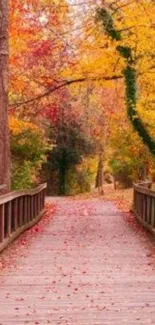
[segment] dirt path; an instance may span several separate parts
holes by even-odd
[[[49,224],[45,226],[44,231],[34,236],[28,246],[23,247],[22,254],[17,254],[15,266],[0,274],[0,325],[46,324],[59,325],[134,325],[155,324],[155,261],[154,257],[155,243],[140,231],[136,232],[124,219],[122,215],[112,203],[104,202],[99,199],[87,200],[56,199],[57,203],[57,210],[54,217]]]

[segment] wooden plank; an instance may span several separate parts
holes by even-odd
[[[36,196],[34,194],[33,197],[33,208],[34,206],[33,214],[33,218],[35,218],[36,214],[36,199],[35,201]]]
[[[145,212],[144,217],[144,221],[147,222],[147,195],[144,196],[144,200],[145,204],[144,202],[145,209],[144,210]]]
[[[41,210],[40,197],[40,193],[38,193],[38,207],[39,213]]]
[[[16,198],[27,195],[32,195],[36,194],[40,192],[47,187],[47,184],[45,183],[43,184],[42,184],[36,188],[34,189],[24,190],[11,192],[0,196],[0,205],[15,199]]]
[[[18,227],[23,227],[23,225],[29,224],[31,220],[34,220],[43,210],[44,206],[43,204],[44,196],[43,192],[46,188],[46,184],[42,184],[35,189],[26,191],[17,191],[0,196],[0,242],[4,241],[5,237],[9,237],[12,232],[18,232]],[[6,204],[6,209],[4,208]]]
[[[19,227],[21,227],[24,223],[24,219],[23,221],[24,217],[24,212],[23,208],[24,210],[23,201],[23,197],[22,197],[20,198],[19,199]]]
[[[155,228],[155,199],[153,198],[152,197],[152,201],[151,214],[151,224],[152,228]]]
[[[2,205],[0,205],[0,242],[3,242],[4,238],[4,204]]]
[[[38,215],[38,209],[39,211],[38,206],[38,193],[36,196],[36,215]]]
[[[24,226],[27,222],[27,196],[24,196],[23,201],[24,199]]]
[[[30,222],[31,218],[31,205],[30,196],[28,196],[28,222]]]
[[[27,224],[29,221],[29,196],[27,196]]]
[[[148,195],[146,196],[147,200],[147,207],[146,216],[146,220],[149,226],[150,222],[150,196]]]
[[[30,197],[31,203],[31,219],[32,221],[34,217],[34,213],[33,200],[33,196]]]
[[[76,200],[55,198],[49,202],[57,202],[58,209],[55,215],[37,236],[26,236],[28,244],[19,247],[21,240],[17,241],[2,256],[10,261],[5,272],[1,271],[0,288],[0,323],[7,325],[33,325],[37,324],[44,325],[50,324],[55,325],[145,325],[155,324],[155,282],[154,259],[154,242],[151,237],[134,230],[131,223],[125,222],[124,217],[114,205],[101,199]],[[10,267],[12,253],[14,261],[14,250],[16,250],[16,258],[14,267]],[[88,213],[83,214],[85,208]]]
[[[44,202],[43,195],[43,190],[41,193],[41,208],[43,208],[44,204],[44,203],[43,200]]]
[[[38,216],[38,193],[36,196],[36,213]]]
[[[154,197],[155,197],[155,191],[145,188],[138,186],[134,186],[134,187],[136,191],[141,193],[150,195]]]
[[[15,199],[12,204],[13,204],[13,217],[14,231],[16,231],[18,227],[18,199]]]
[[[0,244],[0,253],[3,252],[4,249],[9,245],[17,238],[23,233],[27,230],[31,228],[39,222],[43,216],[45,212],[45,210],[41,210],[43,211],[33,220],[25,225],[22,225],[24,226],[18,228],[16,232],[14,232],[10,235],[11,236],[7,238],[2,242],[4,243]]]
[[[145,220],[145,194],[143,194],[143,210],[142,219]]]
[[[6,215],[7,219],[7,237],[9,237],[11,233],[11,218],[12,214],[11,216],[12,212],[12,202],[8,202],[7,213],[7,217]]]
[[[43,191],[43,208],[45,204],[45,188]]]

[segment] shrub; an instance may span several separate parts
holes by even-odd
[[[12,166],[12,186],[13,190],[17,189],[34,187],[33,186],[40,181],[39,175],[42,168],[42,164],[46,161],[46,156],[49,145],[45,135],[44,131],[34,124],[30,122],[26,122],[18,119],[14,117],[10,117],[9,123],[11,138],[11,144]]]

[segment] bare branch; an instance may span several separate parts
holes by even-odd
[[[88,80],[95,81],[103,80],[104,81],[117,80],[123,78],[123,76],[121,75],[115,75],[111,77],[101,77],[89,79],[85,77],[80,78],[78,79],[70,80],[66,80],[60,84],[56,86],[54,86],[50,88],[46,91],[38,96],[25,101],[20,102],[10,103],[9,106],[14,107],[20,107],[18,106],[29,104],[34,102],[35,101],[41,100],[43,98],[48,96],[52,93],[58,90],[71,85],[75,83],[80,83],[84,82]]]

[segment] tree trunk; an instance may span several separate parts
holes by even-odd
[[[117,190],[117,181],[115,176],[113,177],[114,185],[114,190]]]
[[[8,46],[8,0],[0,0],[0,185],[5,184],[5,189],[0,192],[6,192],[10,190],[10,148],[9,141],[8,118],[8,57],[9,53]]]
[[[66,183],[66,170],[64,166],[60,166],[59,173],[59,180],[60,184],[59,182],[60,186],[59,191],[59,195],[65,195],[66,193],[66,185],[65,187]]]
[[[64,153],[63,151],[59,166],[59,194],[61,195],[65,195],[66,193],[66,173],[67,169],[66,162],[66,153],[64,149]]]
[[[141,171],[140,180],[145,181],[147,177],[147,168],[145,164],[144,164],[142,168],[141,167]]]
[[[104,160],[103,155],[100,155],[98,165],[96,180],[96,186],[94,187],[98,188],[99,193],[103,195],[104,193],[103,185],[104,183]]]

